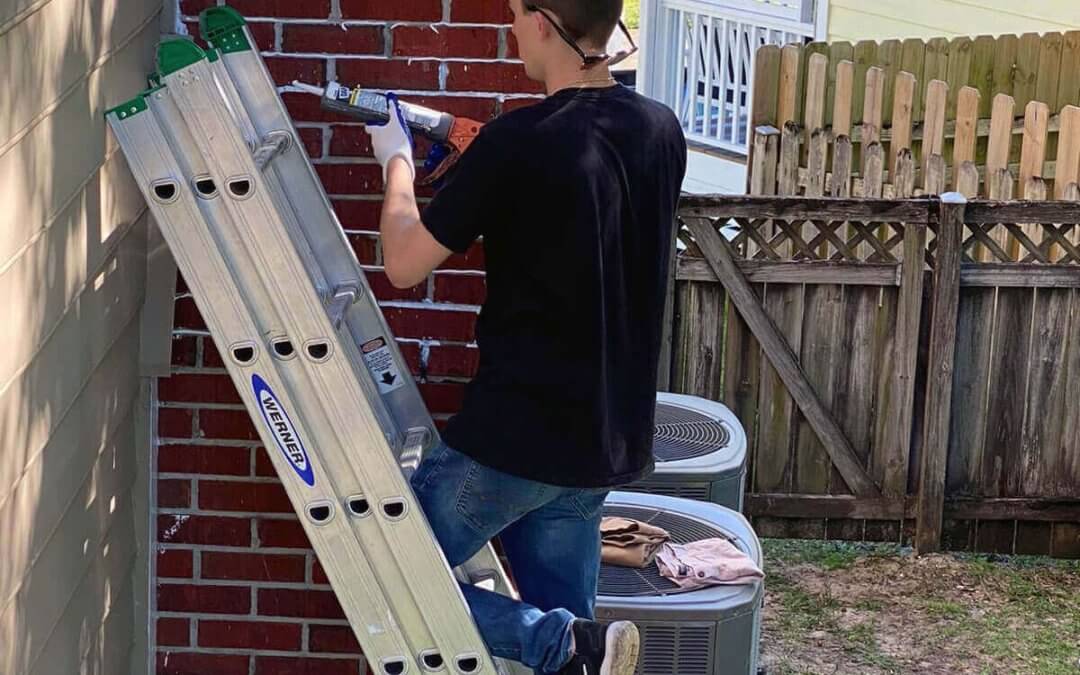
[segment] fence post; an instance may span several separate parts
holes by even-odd
[[[675,296],[677,283],[678,265],[678,235],[682,225],[680,219],[676,217],[673,224],[668,259],[669,271],[668,269],[661,333],[661,340],[657,378],[657,390],[661,392],[669,392],[671,387],[674,351],[673,345],[675,322]]]
[[[920,554],[940,549],[943,520],[944,495],[949,438],[960,282],[960,269],[966,198],[954,191],[941,196],[938,211],[937,253],[933,277],[933,290],[924,429],[917,504],[916,549]]]

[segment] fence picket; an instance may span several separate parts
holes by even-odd
[[[948,56],[948,71],[947,81],[949,85],[949,94],[946,115],[948,119],[955,119],[959,92],[964,87],[968,85],[972,64],[972,52],[973,44],[970,37],[959,37],[954,39],[949,43]]]
[[[901,69],[903,47],[901,41],[894,39],[882,42],[878,48],[878,56],[876,65],[883,69],[884,74],[883,87],[884,92],[882,106],[883,117],[882,124],[888,126],[892,121],[892,113],[894,106],[894,95],[896,78]]]
[[[875,66],[868,69],[866,75],[866,87],[862,120],[863,130],[863,143],[879,142],[881,137],[883,109],[884,83],[885,70]]]
[[[897,153],[895,178],[893,182],[895,190],[895,198],[902,199],[913,197],[915,192],[915,176],[916,172],[914,158],[910,149],[905,148]]]
[[[1036,33],[1027,33],[1020,36],[1015,66],[1013,70],[1013,90],[1012,94],[1018,106],[1025,107],[1030,100],[1039,100],[1036,95],[1041,47],[1041,36]]]
[[[834,197],[845,198],[850,197],[851,189],[852,145],[850,138],[846,135],[837,137],[834,146],[833,170],[831,178],[830,195]]]
[[[1057,98],[1058,105],[1063,108],[1069,105],[1080,105],[1080,67],[1076,64],[1080,64],[1080,31],[1070,31],[1064,35],[1061,63],[1060,81]]]
[[[949,41],[945,38],[935,38],[927,41],[923,77],[922,81],[927,82],[938,79],[944,83],[948,82],[948,59]],[[928,109],[929,101],[925,101],[924,110]]]
[[[1043,35],[1040,41],[1040,48],[1037,81],[1034,98],[1047,104],[1051,110],[1057,112],[1061,109],[1058,103],[1058,94],[1062,64],[1062,53],[1065,39],[1061,33],[1048,33]]]
[[[812,133],[808,151],[808,167],[805,184],[805,196],[810,197],[820,197],[825,194],[826,172],[826,161],[828,154],[829,131],[819,128]]]
[[[928,158],[925,184],[924,189],[924,195],[940,195],[945,192],[946,180],[946,167],[944,159],[941,155],[933,154]]]
[[[922,39],[910,38],[903,41],[903,46],[901,66],[902,70],[912,75],[916,83],[924,82],[924,73],[926,44]],[[919,122],[924,119],[923,108],[923,99],[921,87],[916,85],[913,89],[912,112],[912,122]]]
[[[834,108],[832,116],[832,131],[838,137],[842,135],[850,138],[851,131],[854,66],[853,62],[845,60],[837,64],[836,87],[834,98]]]
[[[864,179],[863,198],[881,198],[883,189],[884,153],[880,143],[875,142],[866,146],[864,150]]]
[[[980,106],[976,117],[986,117],[990,115],[992,98],[997,92],[994,88],[995,54],[997,47],[997,40],[991,35],[981,35],[974,40],[972,48],[971,71],[969,82],[970,86],[977,88],[980,95]]]
[[[868,70],[877,64],[877,43],[872,40],[864,40],[856,43],[854,47],[854,64],[855,68],[853,84],[853,89],[858,94],[852,110],[855,119],[864,120],[864,107],[866,102],[862,95],[866,90]]]
[[[953,149],[953,167],[957,168],[962,166],[965,161],[973,161],[975,157],[977,120],[980,103],[980,92],[973,87],[965,86],[958,95],[954,144]],[[958,169],[954,173],[954,188],[960,184],[960,173]],[[976,173],[976,194],[964,194],[971,199],[977,195],[978,177]]]
[[[854,61],[854,48],[849,42],[836,42],[828,44],[828,65],[826,97],[825,120],[826,125],[832,125],[832,114],[835,104],[837,82],[836,67],[842,61]],[[853,98],[851,107],[852,111],[860,104],[856,99],[862,95],[861,91],[853,86]]]
[[[980,178],[977,167],[972,160],[966,160],[959,163],[959,168],[956,172],[956,182],[955,189],[969,199],[975,199],[978,195]]]
[[[1009,166],[1009,161],[1013,124],[1014,98],[1005,94],[1000,94],[994,98],[990,134],[988,144],[986,164],[986,175],[988,179],[999,171]]]
[[[898,160],[900,152],[906,149],[910,151],[911,145],[912,117],[915,107],[915,95],[917,88],[915,76],[908,72],[902,70],[896,77],[893,109],[892,116],[892,135],[889,154],[894,166]]]
[[[1057,152],[1055,182],[1055,197],[1063,200],[1065,190],[1069,184],[1077,181],[1080,174],[1080,107],[1074,106],[1066,106],[1061,113],[1061,125]]]
[[[1048,106],[1044,103],[1037,101],[1031,101],[1026,106],[1023,132],[1020,171],[1020,184],[1025,187],[1031,177],[1042,177],[1044,173],[1044,167],[1049,119],[1050,115]]]
[[[780,126],[776,118],[778,103],[779,70],[781,59],[781,53],[779,48],[773,45],[767,45],[757,50],[754,73],[754,88],[751,118],[751,130],[759,126],[766,125]]]
[[[798,108],[797,99],[797,92],[799,59],[801,55],[801,49],[795,45],[787,45],[782,50],[780,73],[780,90],[778,96],[778,104],[777,123],[782,125],[789,121],[799,122],[796,112]]]
[[[948,85],[940,79],[934,79],[927,85],[925,122],[921,151],[922,151],[923,181],[924,187],[928,187],[930,158],[934,156],[942,156],[944,144],[944,133],[945,115],[948,91]],[[940,193],[940,188],[934,193]]]
[[[826,93],[828,60],[822,54],[812,54],[810,58],[810,62],[807,74],[807,90],[805,124],[805,131],[808,139],[813,132],[825,126],[825,97]]]

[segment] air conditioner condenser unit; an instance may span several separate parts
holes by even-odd
[[[660,574],[655,564],[643,569],[603,564],[601,569],[595,615],[600,621],[631,620],[638,626],[642,639],[637,675],[757,675],[764,586],[761,581],[740,585],[720,585],[685,591]],[[718,537],[727,538],[761,567],[762,553],[759,541],[748,521],[739,513],[718,505],[659,495],[612,491],[605,504],[604,515],[629,518],[661,527],[669,532],[674,543],[684,543]]]
[[[699,397],[659,392],[657,396],[653,453],[656,460],[656,469],[650,477],[627,486],[625,490],[679,497],[714,503],[741,512],[745,485],[747,454],[746,434],[738,418],[723,404]]]

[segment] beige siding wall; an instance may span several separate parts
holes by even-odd
[[[828,40],[833,41],[876,40],[913,37],[920,38],[1010,34],[1014,33],[1062,31],[1080,29],[1080,2],[1074,0],[907,0],[829,0]]]
[[[147,218],[141,197],[104,123],[103,112],[143,87],[160,31],[161,0],[2,0],[0,8],[0,290],[0,674],[128,673],[129,654],[136,639],[135,601],[140,594],[132,580],[139,532],[147,526],[135,518],[136,448],[139,436],[139,318],[146,282]]]

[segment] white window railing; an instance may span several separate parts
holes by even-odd
[[[759,47],[768,44],[782,45],[808,42],[824,35],[825,0],[643,0],[640,42],[642,46],[640,81],[643,93],[668,105],[679,116],[688,140],[746,155],[755,55]]]

